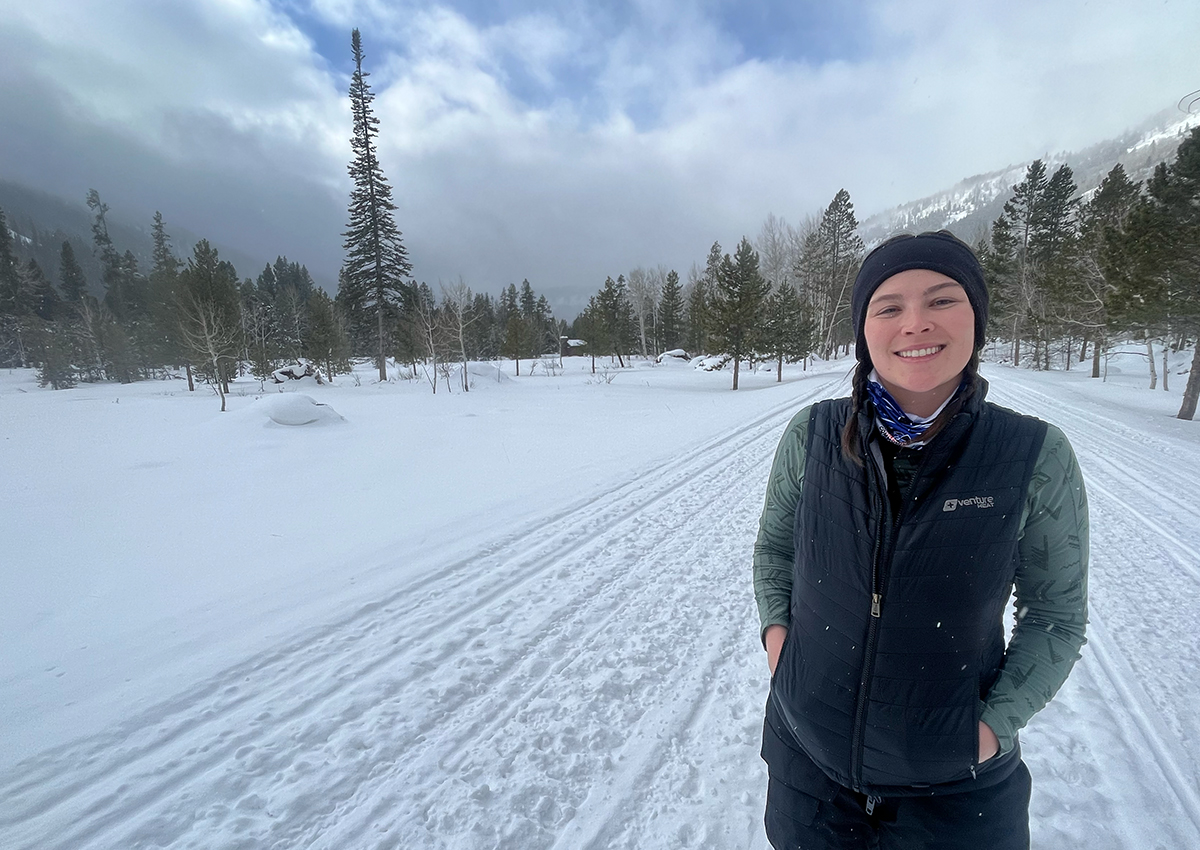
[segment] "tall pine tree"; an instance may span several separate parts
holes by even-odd
[[[352,31],[352,52],[355,64],[349,91],[353,120],[352,150],[353,158],[348,168],[354,186],[350,200],[348,229],[343,235],[347,256],[339,277],[339,296],[351,311],[362,313],[373,308],[376,320],[376,357],[380,382],[387,380],[385,318],[390,310],[399,310],[403,303],[406,280],[411,273],[411,266],[393,215],[397,208],[392,199],[392,190],[385,177],[377,155],[378,120],[371,107],[374,96],[367,81],[369,74],[361,69],[364,57],[359,29]]]
[[[782,367],[785,362],[793,362],[807,358],[811,353],[815,327],[805,303],[800,298],[790,282],[784,282],[776,287],[767,300],[764,329],[764,346],[777,360],[777,382],[782,382]]]
[[[658,320],[657,335],[659,345],[664,352],[676,349],[681,345],[683,333],[684,305],[681,285],[677,272],[671,269],[666,276],[658,306]]]
[[[1122,233],[1129,214],[1140,196],[1140,184],[1129,179],[1122,165],[1118,163],[1106,176],[1088,203],[1080,210],[1080,230],[1081,300],[1079,321],[1084,330],[1086,343],[1090,338],[1093,348],[1092,378],[1101,377],[1101,353],[1107,342],[1108,331],[1114,319],[1115,284],[1106,271],[1106,254],[1110,241]]]
[[[864,251],[864,245],[857,231],[858,225],[849,193],[841,188],[824,212],[819,225],[806,239],[795,272],[805,289],[805,297],[812,305],[820,323],[818,333],[825,358],[832,356],[836,348],[853,340],[853,331],[850,321],[850,294]]]
[[[723,350],[734,359],[733,389],[738,390],[740,362],[755,351],[761,341],[764,303],[768,293],[768,285],[759,272],[759,258],[747,238],[743,237],[733,259],[727,254],[722,258],[711,308],[711,329],[714,337],[721,343]]]
[[[77,260],[73,249],[69,241],[63,240],[61,249],[60,256],[59,281],[65,301],[78,304],[87,290],[87,281],[83,270]]]

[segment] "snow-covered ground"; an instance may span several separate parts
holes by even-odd
[[[471,393],[433,394],[419,384],[340,380],[336,386],[287,385],[288,398],[253,381],[237,385],[224,415],[215,397],[176,381],[40,390],[29,372],[0,372],[0,846],[5,848],[276,847],[381,848],[760,848],[764,771],[757,755],[767,678],[750,585],[750,552],[770,458],[785,422],[806,402],[846,392],[847,362],[748,376],[733,394],[727,373],[643,364],[597,381],[578,358],[563,373],[500,381],[480,374]],[[1062,692],[1022,736],[1035,780],[1031,823],[1037,848],[1200,848],[1200,626],[1194,601],[1200,593],[1200,423],[1174,420],[1185,375],[1172,374],[1172,392],[1145,390],[1145,360],[1112,361],[1107,384],[1080,371],[1039,373],[985,366],[995,401],[1057,422],[1070,436],[1087,477],[1092,511],[1092,626],[1083,659]]]

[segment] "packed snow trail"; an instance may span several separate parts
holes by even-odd
[[[796,384],[778,408],[611,489],[554,513],[344,616],[252,657],[113,729],[33,757],[0,776],[0,844],[7,848],[274,847],[383,848],[764,848],[761,821],[764,769],[757,756],[767,678],[750,587],[749,557],[769,464],[783,425],[805,402],[845,392],[842,383],[811,380]],[[994,399],[1056,422],[1071,436],[1092,492],[1094,626],[1080,664],[1060,695],[1022,736],[1036,787],[1031,811],[1035,847],[1164,849],[1200,847],[1200,815],[1195,798],[1195,685],[1185,674],[1200,656],[1188,607],[1177,607],[1198,589],[1194,562],[1181,550],[1197,520],[1182,483],[1196,471],[1170,457],[1170,446],[1080,413],[1021,383],[1020,376],[994,382]],[[1174,495],[1151,509],[1104,494],[1160,486]]]
[[[1194,449],[1131,427],[1094,409],[1082,411],[1069,402],[1017,382],[1003,382],[990,397],[996,402],[1038,415],[1059,425],[1068,434],[1085,475],[1090,504],[1091,546],[1088,647],[1062,693],[1035,721],[1026,737],[1030,750],[1042,746],[1041,735],[1057,739],[1049,757],[1040,760],[1053,775],[1077,781],[1084,776],[1098,782],[1097,773],[1123,777],[1126,789],[1115,789],[1109,805],[1095,810],[1095,822],[1110,825],[1112,834],[1126,832],[1122,843],[1102,846],[1200,847],[1200,687],[1195,675],[1200,648],[1194,600],[1200,592],[1200,570],[1195,547],[1183,541],[1200,527],[1200,503],[1195,498],[1195,482],[1200,479],[1200,459]],[[1079,799],[1059,785],[1035,785],[1035,803],[1042,802],[1046,823],[1079,818]],[[1062,729],[1087,729],[1088,735],[1064,735],[1053,726],[1064,712],[1079,712],[1079,723],[1063,722]],[[1104,724],[1089,723],[1100,711],[1110,715],[1120,741],[1105,740],[1110,733]],[[1133,759],[1111,749],[1118,744],[1141,751]],[[1081,703],[1093,704],[1092,713],[1078,711]]]

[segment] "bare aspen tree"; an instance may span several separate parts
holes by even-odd
[[[641,353],[643,357],[648,357],[647,334],[648,323],[652,326],[654,309],[658,301],[659,291],[655,284],[655,274],[639,267],[630,272],[627,281],[628,296],[638,328]]]
[[[226,395],[227,391],[224,370],[235,361],[241,339],[241,329],[238,322],[231,321],[228,314],[221,305],[189,294],[185,294],[180,298],[179,307],[181,320],[180,327],[184,344],[196,359],[212,370],[212,381],[221,402],[221,411],[226,412]]]
[[[440,342],[439,338],[442,332],[441,316],[428,287],[423,284],[416,290],[415,306],[415,322],[417,332],[423,352],[429,359],[431,368],[426,371],[433,393],[437,393],[437,382]]]
[[[790,283],[794,285],[794,270],[798,262],[801,243],[795,237],[795,230],[785,220],[770,213],[764,223],[753,245],[760,256],[760,275],[774,288]]]
[[[462,366],[462,388],[465,393],[469,391],[467,343],[467,333],[469,326],[477,320],[478,316],[473,309],[474,295],[461,276],[457,282],[449,286],[442,286],[443,300],[451,333],[457,342]]]

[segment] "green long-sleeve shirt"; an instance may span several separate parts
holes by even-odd
[[[1050,424],[1028,488],[1019,533],[1019,561],[1014,582],[1016,623],[1006,651],[1002,672],[983,702],[981,718],[996,734],[1003,753],[1013,749],[1016,733],[1052,698],[1066,678],[1084,644],[1087,609],[1088,516],[1086,495],[1081,473],[1068,440],[1058,428]],[[771,471],[753,559],[753,578],[762,635],[770,625],[788,626],[794,555],[793,524],[802,488],[810,407],[792,418],[780,442]],[[905,460],[899,457],[894,465],[903,478]]]

